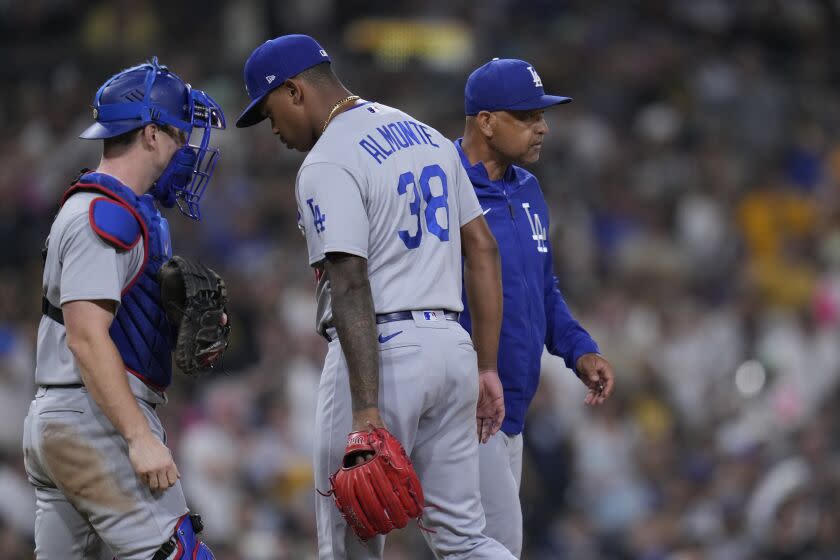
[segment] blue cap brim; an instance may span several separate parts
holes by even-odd
[[[253,100],[246,108],[237,119],[235,125],[238,128],[243,128],[252,126],[266,119],[257,110],[258,106],[271,90],[270,90],[258,98]]]
[[[552,95],[543,95],[504,108],[503,110],[530,110],[543,109],[555,105],[568,103],[572,101],[572,98]]]
[[[87,139],[103,139],[112,138],[139,128],[143,125],[136,120],[126,120],[124,121],[118,121],[103,123],[96,122],[83,131],[78,138]]]

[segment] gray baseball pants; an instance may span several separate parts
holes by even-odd
[[[165,541],[171,537],[178,519],[188,511],[180,482],[162,492],[152,492],[136,475],[129,460],[127,444],[84,388],[42,387],[37,392],[25,421],[23,444],[25,465],[28,477],[36,492],[35,549],[37,560],[73,560],[92,559],[149,560]],[[150,403],[137,399],[153,431],[164,442],[165,435],[160,421]]]
[[[437,310],[434,321],[421,311],[413,312],[414,319],[380,324],[380,378],[379,397],[380,413],[388,429],[400,441],[411,458],[423,489],[426,502],[422,524],[434,532],[422,532],[436,558],[491,560],[514,558],[502,545],[482,533],[485,523],[479,491],[478,441],[476,431],[476,411],[478,384],[476,355],[469,335],[457,322],[443,319],[443,311]],[[329,475],[339,469],[352,423],[352,414],[347,365],[339,341],[334,339],[330,342],[320,382],[316,416],[315,467],[316,486],[323,491],[329,489]],[[385,537],[379,536],[363,544],[347,526],[331,498],[319,498],[316,510],[320,559],[325,560],[365,560],[382,558]]]
[[[484,533],[500,542],[517,558],[521,557],[523,538],[523,519],[519,495],[521,479],[523,446],[522,433],[510,436],[500,430],[484,444],[479,445],[479,462],[481,501],[485,511],[486,523]]]

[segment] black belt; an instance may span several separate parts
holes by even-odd
[[[397,312],[378,314],[376,316],[376,323],[380,324],[413,319],[413,311],[399,311]],[[460,313],[447,310],[443,312],[445,320],[458,322]],[[333,325],[327,325],[322,336],[329,342],[334,339],[326,332],[328,329],[333,327]],[[425,313],[436,313],[433,311],[422,311]]]
[[[42,313],[57,322],[63,325],[64,323],[63,313],[61,309],[53,305],[48,301],[46,297],[42,297]]]
[[[84,387],[84,384],[79,383],[75,384],[43,384],[38,386],[46,389],[54,389],[58,388],[65,389],[78,389]]]
[[[47,389],[79,389],[85,387],[84,384],[79,383],[77,384],[43,384],[39,385],[40,388]],[[153,403],[143,399],[152,409],[156,409],[157,405],[156,403]]]
[[[398,312],[380,314],[376,315],[376,323],[379,324],[405,320],[409,320],[413,319],[413,311],[400,311]],[[459,321],[459,313],[452,311],[444,311],[444,316],[446,320],[455,321]],[[426,313],[434,313],[431,311],[426,311]]]

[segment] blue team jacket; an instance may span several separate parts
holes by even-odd
[[[544,345],[551,354],[561,357],[567,366],[572,369],[581,355],[598,351],[598,345],[573,317],[558,287],[558,282],[553,270],[551,246],[548,239],[549,221],[548,209],[536,177],[520,167],[510,166],[501,180],[491,182],[482,163],[471,166],[461,148],[461,138],[455,143],[485,214],[485,218],[498,243],[502,268],[504,309],[498,356],[498,369],[504,392],[506,414],[501,429],[509,435],[521,433],[528,407],[536,391],[539,381],[541,357]],[[464,309],[459,322],[471,333],[471,318],[464,293]]]

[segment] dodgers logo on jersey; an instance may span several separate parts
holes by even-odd
[[[534,83],[535,87],[543,87],[543,85],[541,79],[534,68],[532,66],[528,66],[528,68],[527,68],[531,75]]]
[[[313,222],[315,226],[316,232],[320,233],[325,231],[325,223],[326,215],[321,213],[321,211],[318,205],[314,203],[314,199],[311,198],[306,201],[312,213],[313,217]]]
[[[547,238],[545,229],[541,223],[539,215],[535,212],[532,215],[529,210],[531,204],[527,203],[522,203],[522,206],[525,211],[527,217],[532,231],[532,237],[537,243],[537,251],[541,253],[547,253],[548,249],[545,242]]]

